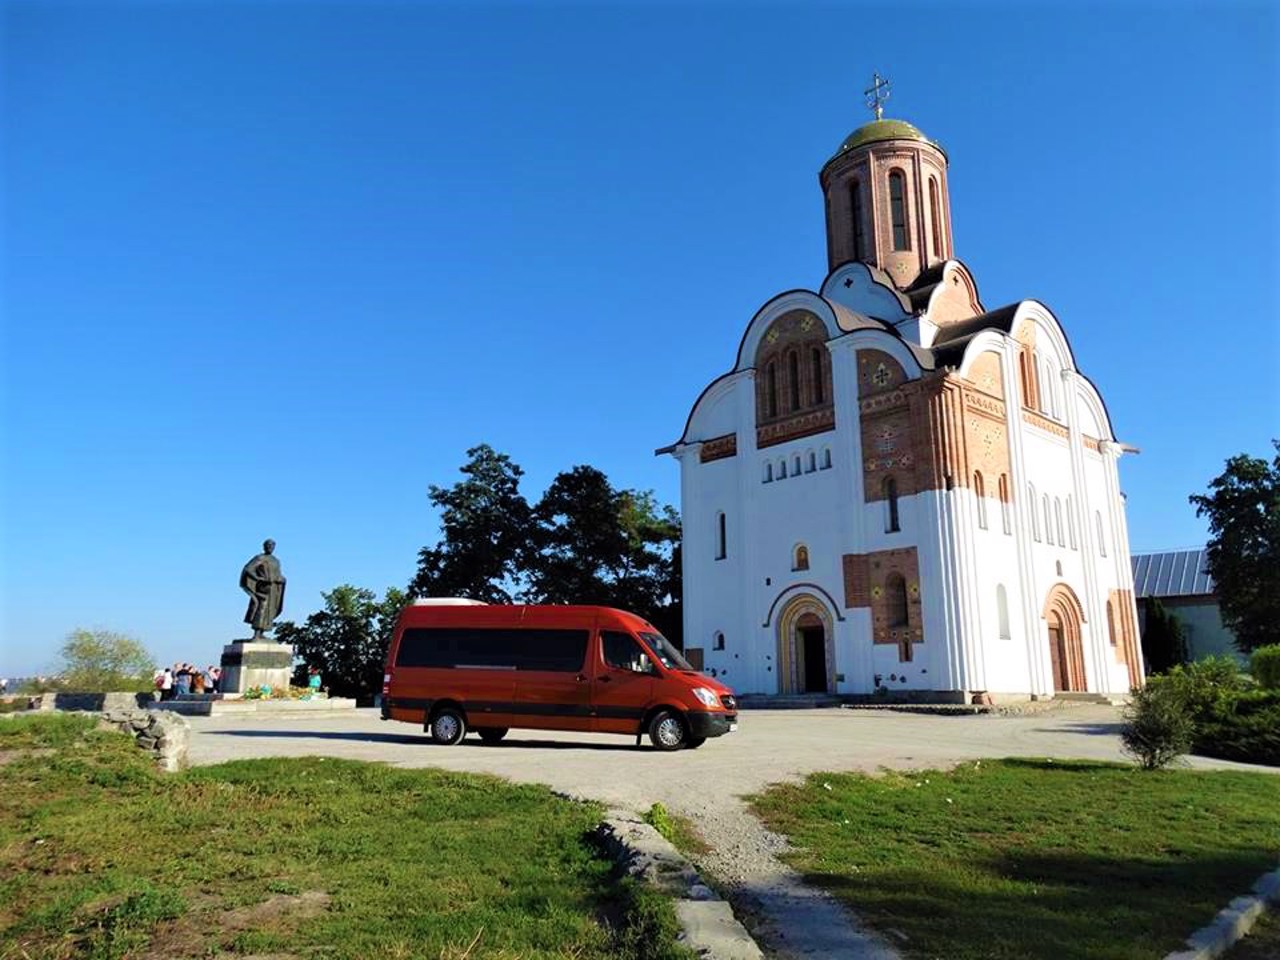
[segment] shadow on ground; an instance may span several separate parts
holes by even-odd
[[[313,739],[412,745],[427,747],[437,747],[426,735],[302,730],[214,730],[204,735],[269,739]],[[638,747],[631,742],[598,743],[550,740],[508,739],[491,745],[469,738],[461,745],[489,750],[536,749],[599,751],[658,752],[651,745],[643,744]]]

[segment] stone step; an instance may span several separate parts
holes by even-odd
[[[197,698],[181,698],[149,704],[149,709],[170,711],[186,716],[273,715],[316,715],[354,710],[356,706],[355,698],[329,698],[310,700],[265,699],[249,700],[238,698],[224,698],[218,695],[207,695]]]
[[[767,695],[762,694],[746,694],[736,697],[740,709],[809,709],[839,707],[843,701],[839,696],[824,694]]]

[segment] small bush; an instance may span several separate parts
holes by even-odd
[[[1256,690],[1240,694],[1197,725],[1194,747],[1196,753],[1242,762],[1280,766],[1280,691]]]
[[[1258,684],[1263,688],[1269,690],[1280,690],[1280,644],[1275,644],[1258,648],[1253,652],[1250,662],[1250,671]]]
[[[1125,713],[1125,723],[1121,735],[1124,751],[1136,759],[1144,769],[1153,770],[1166,766],[1191,748],[1196,727],[1178,688],[1169,683],[1151,683],[1144,688],[1135,690]]]
[[[652,826],[667,840],[674,843],[676,831],[674,823],[664,805],[660,803],[654,803],[644,815],[644,819]]]

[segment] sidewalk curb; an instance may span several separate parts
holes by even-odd
[[[627,874],[675,898],[675,910],[682,932],[678,940],[705,960],[764,960],[764,954],[724,900],[720,899],[703,881],[691,863],[651,825],[634,813],[616,809],[610,810],[595,832],[605,850]]]
[[[1163,960],[1211,960],[1221,955],[1249,932],[1262,914],[1280,904],[1280,868],[1260,877],[1254,884],[1251,895],[1238,897],[1216,915],[1214,920],[1191,935],[1186,941],[1188,949],[1168,954]]]

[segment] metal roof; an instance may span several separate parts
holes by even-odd
[[[1136,555],[1131,556],[1135,597],[1160,597],[1210,595],[1215,592],[1215,586],[1207,570],[1207,551],[1203,548]]]

